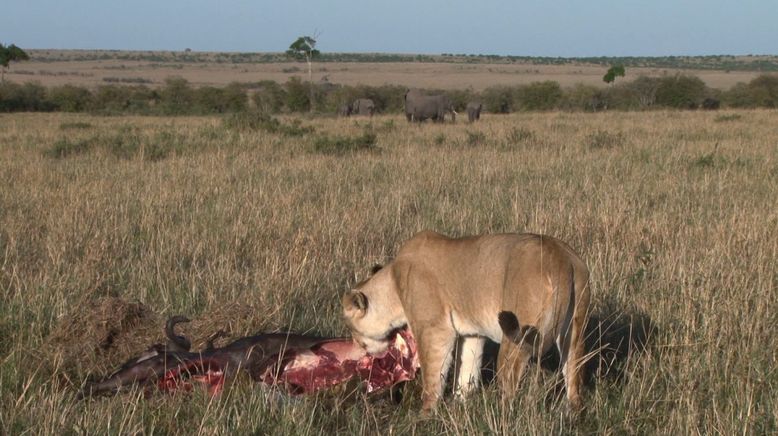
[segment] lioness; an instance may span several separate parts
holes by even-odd
[[[463,337],[462,363],[457,381],[456,394],[461,397],[479,385],[481,360],[486,337],[500,344],[497,376],[502,390],[508,397],[514,394],[530,357],[541,355],[555,343],[560,353],[568,400],[572,409],[579,410],[582,405],[579,393],[581,381],[580,371],[583,355],[583,334],[589,302],[588,268],[568,245],[552,237],[533,234],[495,234],[454,239],[426,230],[414,236],[402,245],[395,259],[344,295],[342,301],[345,320],[352,331],[353,338],[371,353],[381,353],[388,345],[387,339],[392,331],[407,324],[418,342],[423,381],[423,410],[432,409],[441,396],[457,335]]]

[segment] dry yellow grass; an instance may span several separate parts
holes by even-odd
[[[336,432],[567,433],[763,434],[778,431],[776,314],[778,298],[778,136],[776,111],[579,113],[543,113],[485,116],[480,124],[408,125],[398,116],[352,119],[302,119],[317,132],[301,137],[228,129],[216,118],[110,118],[57,114],[0,115],[0,428],[9,433],[134,433],[138,432],[319,434]],[[510,231],[544,232],[562,238],[576,248],[592,270],[594,314],[646,315],[656,327],[646,350],[620,363],[621,378],[599,377],[587,391],[588,412],[576,421],[564,415],[564,401],[554,401],[556,375],[533,367],[516,402],[502,406],[494,389],[486,388],[465,403],[446,402],[432,418],[418,416],[418,396],[408,395],[397,407],[383,399],[346,400],[327,393],[310,399],[286,399],[248,383],[239,383],[223,397],[212,401],[200,395],[144,399],[137,393],[75,404],[73,384],[95,374],[66,362],[40,363],[50,336],[62,317],[107,296],[140,301],[163,315],[182,313],[202,319],[226,305],[249,302],[254,311],[240,314],[235,334],[285,327],[333,335],[344,334],[336,297],[374,263],[390,258],[402,240],[427,227],[452,235]],[[369,125],[377,136],[378,150],[324,156],[312,151],[317,135],[358,135]],[[85,143],[66,157],[55,158],[50,150]],[[99,349],[84,358],[100,360]]]

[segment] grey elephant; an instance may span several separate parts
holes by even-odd
[[[480,115],[482,108],[482,102],[469,102],[466,106],[467,113],[469,122],[473,122],[480,119]]]
[[[375,112],[375,105],[372,99],[360,98],[362,99],[356,99],[352,105],[352,114],[361,115],[365,115],[372,116]]]
[[[453,123],[455,122],[456,114],[454,110],[453,104],[448,96],[444,95],[426,95],[419,90],[408,90],[404,96],[406,117],[409,122],[421,122],[427,119],[431,119],[435,122],[444,122],[446,114],[450,114]]]
[[[352,105],[350,104],[343,104],[339,106],[338,111],[338,115],[343,117],[347,117],[351,115],[352,113]]]

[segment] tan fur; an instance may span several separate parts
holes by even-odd
[[[379,353],[387,347],[386,339],[392,330],[408,324],[418,342],[423,381],[423,408],[427,410],[433,407],[441,396],[456,337],[475,338],[466,342],[463,365],[458,380],[457,393],[463,394],[478,386],[481,354],[484,336],[501,344],[498,360],[498,379],[503,392],[509,397],[514,394],[530,357],[544,353],[555,343],[559,346],[569,403],[573,409],[580,409],[580,370],[583,354],[583,334],[589,302],[588,268],[568,245],[552,237],[530,234],[494,234],[454,239],[426,230],[405,242],[394,260],[343,296],[344,317],[355,339],[372,353]],[[504,341],[501,323],[507,328],[522,327],[506,333]],[[525,341],[530,332],[535,345]]]

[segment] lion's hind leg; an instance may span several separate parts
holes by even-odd
[[[527,347],[519,345],[507,340],[501,342],[498,356],[497,371],[497,376],[500,388],[504,399],[509,401],[515,397],[527,366],[532,355],[531,350]]]
[[[498,370],[497,374],[502,392],[505,399],[509,400],[516,394],[520,382],[531,358],[534,354],[541,339],[539,333],[535,327],[529,326],[521,326],[514,312],[504,311],[498,315],[499,324],[503,332],[503,338],[498,356]]]

